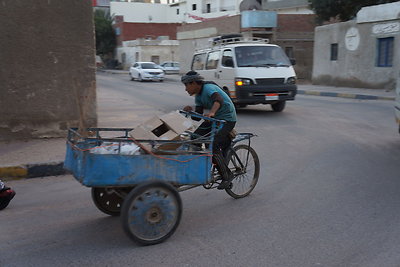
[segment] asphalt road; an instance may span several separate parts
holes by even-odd
[[[261,161],[261,173],[259,183],[250,196],[236,201],[222,191],[197,188],[181,193],[183,204],[182,220],[175,234],[163,244],[146,247],[136,246],[123,232],[119,219],[102,214],[92,203],[89,189],[82,186],[70,176],[51,177],[10,182],[17,192],[15,200],[0,215],[0,266],[258,266],[400,266],[400,140],[393,117],[393,104],[388,101],[372,101],[306,96],[298,96],[296,100],[288,103],[283,113],[273,113],[269,106],[255,106],[239,110],[237,130],[258,134],[252,145],[258,153]],[[130,82],[127,76],[98,74],[98,112],[101,126],[125,127],[143,120],[151,114],[160,114],[174,110],[193,102],[193,98],[187,95],[182,85],[170,80],[163,83],[148,83]]]

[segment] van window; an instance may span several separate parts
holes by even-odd
[[[206,69],[216,69],[218,65],[220,52],[218,51],[212,51],[214,52],[210,52],[207,59]]]
[[[221,65],[227,67],[233,67],[233,54],[232,50],[224,50],[223,53],[221,61]]]
[[[280,47],[272,46],[243,46],[235,48],[235,53],[238,67],[249,67],[270,66],[290,66],[291,64],[288,58]]]
[[[201,53],[203,54],[198,54],[194,55],[191,69],[194,70],[203,70],[205,65],[206,53]]]

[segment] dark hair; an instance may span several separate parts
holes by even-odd
[[[201,84],[204,79],[201,75],[194,71],[190,71],[185,74],[185,75],[181,77],[181,82],[185,84],[187,83],[196,82],[199,84]]]

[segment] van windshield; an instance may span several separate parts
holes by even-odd
[[[243,46],[235,48],[235,54],[238,67],[288,67],[292,65],[289,60],[285,54],[280,47],[272,46]]]

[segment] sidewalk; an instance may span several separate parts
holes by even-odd
[[[51,139],[39,139],[24,141],[0,142],[0,179],[8,180],[49,176],[60,175],[65,173],[63,169],[63,161],[65,156],[66,146],[66,138],[53,138]],[[335,97],[356,99],[365,100],[378,100],[393,101],[395,98],[395,90],[387,91],[383,89],[372,89],[352,88],[324,86],[305,84],[298,84],[298,94],[309,96]],[[167,75],[166,79],[178,82],[180,81],[180,75]],[[127,74],[127,71],[116,71],[118,70],[106,71],[102,71],[113,74]]]

